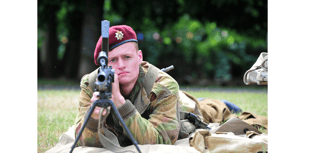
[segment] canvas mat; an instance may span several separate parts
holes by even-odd
[[[151,153],[156,152],[165,153],[169,153],[173,152],[178,153],[200,153],[194,147],[190,147],[189,142],[189,137],[184,139],[179,140],[173,145],[156,144],[150,145],[151,144],[143,145],[138,145],[142,153]],[[49,150],[45,153],[69,153],[73,144],[75,139],[74,136],[74,126],[73,126],[69,128],[69,130],[62,135],[61,136],[57,145]],[[76,147],[73,152],[74,153],[112,153],[112,152],[108,150],[103,148],[91,147],[79,146],[81,147]],[[126,152],[124,153],[130,152],[134,153],[138,152],[133,144],[132,146],[125,147],[121,150],[118,151],[121,152]]]
[[[225,152],[230,153],[240,152],[251,153],[256,153],[260,151],[268,151],[268,134],[260,134],[254,131],[247,131],[247,133],[242,135],[235,135],[237,131],[231,132],[216,132],[221,131],[220,128],[225,126],[219,126],[219,123],[211,123],[208,125],[211,129],[210,131],[202,129],[198,129],[194,132],[187,138],[175,141],[177,142],[173,145],[155,144],[138,145],[142,153],[154,153],[152,152],[169,153],[173,152],[176,153],[210,153],[208,152],[217,153]],[[71,126],[59,139],[59,141],[56,146],[48,150],[46,153],[69,153],[73,144],[75,139],[74,134],[74,126]],[[112,151],[102,148],[81,146],[74,149],[73,153],[112,153]],[[138,152],[133,144],[130,146],[124,147],[117,152],[131,152],[133,153]],[[242,125],[232,120],[240,120],[232,117],[231,121],[233,126],[237,126]],[[229,120],[225,123],[228,124]],[[238,125],[234,124],[237,123]]]

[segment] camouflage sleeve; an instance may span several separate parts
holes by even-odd
[[[78,113],[75,122],[75,136],[76,138],[84,122],[84,117],[86,112],[89,108],[91,103],[91,99],[93,92],[89,85],[88,78],[88,74],[82,77],[80,84],[81,90],[79,98],[79,102]],[[96,120],[92,118],[90,118],[85,128],[84,129],[79,141],[77,145],[80,146],[85,146],[102,147],[102,146],[99,140],[99,136],[97,131],[98,127],[98,120]]]
[[[178,93],[179,89],[178,85],[171,77],[167,76],[159,76],[156,83],[154,84],[151,95],[151,103],[148,109],[151,112],[148,119],[143,118],[140,114],[135,108],[133,104],[127,99],[126,102],[119,110],[128,128],[135,139],[140,144],[174,144],[178,138],[179,130],[179,126],[177,118],[176,111],[178,99]],[[142,92],[142,98],[146,94],[145,92]],[[127,136],[129,134],[125,133]]]

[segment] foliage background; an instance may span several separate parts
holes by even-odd
[[[91,0],[87,1],[79,0],[56,0],[54,1],[38,0],[38,41],[37,45],[38,51],[38,78],[64,78],[78,81],[84,73],[88,73],[95,69],[96,67],[93,61],[93,52],[97,41],[100,35],[100,22],[105,19],[111,21],[111,26],[124,24],[129,25],[136,31],[139,41],[139,46],[143,53],[145,60],[161,68],[174,65],[175,69],[169,72],[180,84],[208,85],[215,82],[221,85],[233,84],[236,85],[243,85],[242,78],[244,74],[254,63],[261,52],[267,52],[267,0],[256,1],[248,0],[229,1],[225,0],[194,0],[190,1],[180,0],[173,0],[169,1],[159,0],[147,0],[143,1],[133,0],[120,0],[116,1],[108,0]]]

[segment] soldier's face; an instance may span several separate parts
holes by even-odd
[[[119,84],[126,85],[131,83],[135,83],[138,77],[139,73],[139,66],[143,59],[142,55],[142,51],[138,49],[135,43],[136,42],[129,42],[117,47],[109,52],[108,55],[109,59],[108,64],[110,66],[115,70],[115,74],[117,74],[119,79]]]

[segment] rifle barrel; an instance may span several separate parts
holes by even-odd
[[[161,71],[165,72],[169,72],[170,70],[174,69],[174,66],[172,64],[171,66],[161,69]]]

